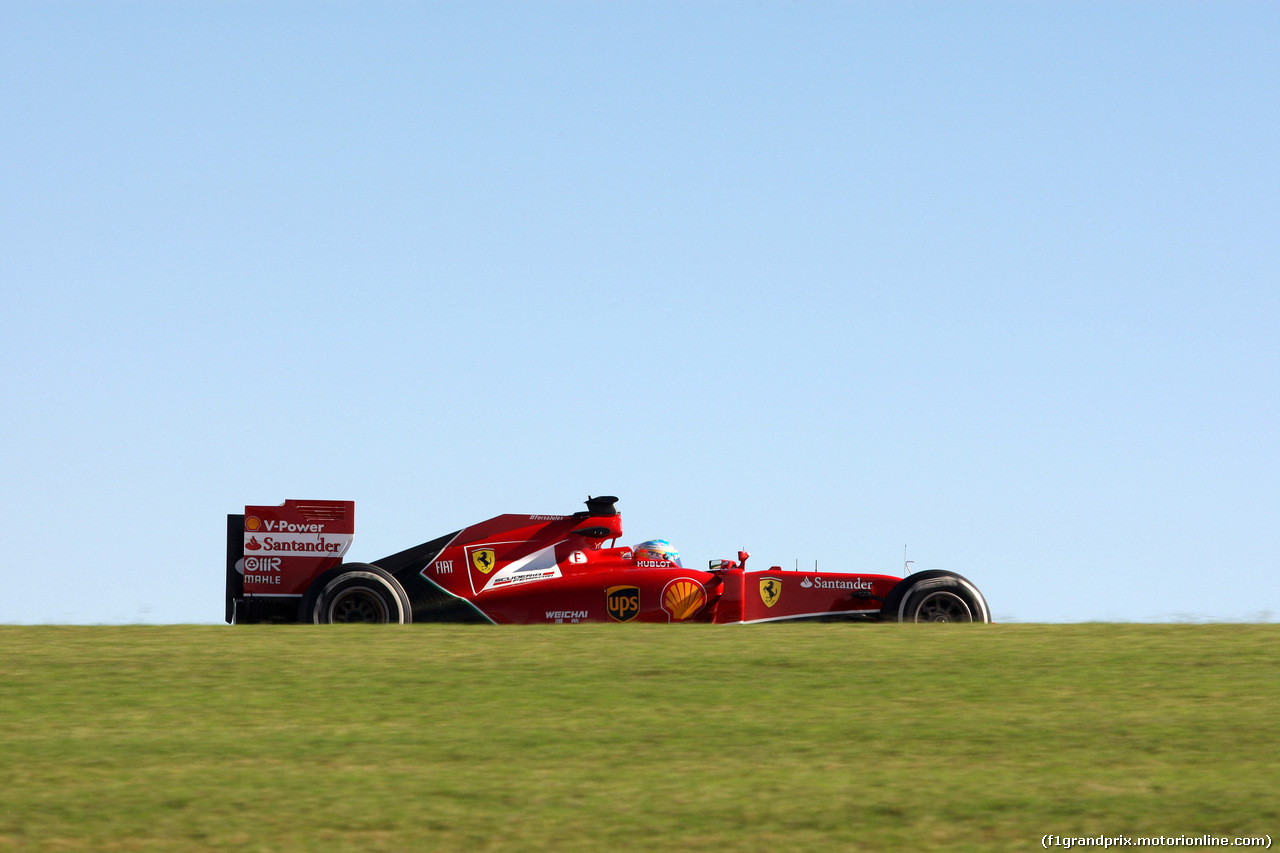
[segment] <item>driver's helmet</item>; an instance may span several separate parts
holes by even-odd
[[[682,567],[679,555],[679,551],[666,540],[657,539],[646,541],[635,546],[633,550],[635,561],[667,561],[677,566]]]

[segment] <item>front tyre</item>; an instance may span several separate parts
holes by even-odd
[[[941,570],[930,570],[904,578],[889,593],[882,605],[880,622],[991,622],[989,607],[978,588],[961,575]]]
[[[412,621],[412,614],[407,596],[397,580],[383,569],[369,564],[345,564],[317,578],[300,605],[299,621],[310,624],[366,623],[373,624],[404,624]]]

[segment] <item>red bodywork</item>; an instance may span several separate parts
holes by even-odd
[[[608,540],[622,536],[621,517],[589,518],[505,515],[462,530],[421,573],[424,578],[467,600],[494,622],[509,623],[638,621],[643,622],[749,622],[855,612],[878,613],[879,602],[899,579],[877,575],[826,577],[774,569],[756,572],[737,567],[719,571],[697,570],[661,560],[637,560],[630,547],[605,547],[604,536],[584,536],[574,531],[611,522]]]
[[[666,560],[636,560],[632,548],[616,546],[624,528],[610,497],[588,502],[589,511],[568,515],[502,515],[369,564],[387,572],[399,582],[411,603],[412,621],[430,621],[444,613],[442,602],[491,622],[513,624],[599,622],[698,622],[735,623],[823,617],[876,618],[883,600],[901,579],[881,574],[820,574],[771,568],[765,571],[745,570],[746,553],[711,570],[688,568]],[[232,599],[265,605],[264,597],[299,601],[318,577],[340,568],[354,531],[354,503],[341,501],[287,501],[279,506],[246,506],[243,518],[243,539],[238,561],[229,536],[229,564],[242,577],[242,588],[233,590],[234,573],[228,568],[228,622],[236,611]]]

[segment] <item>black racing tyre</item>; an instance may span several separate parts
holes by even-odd
[[[982,594],[972,582],[957,574],[942,570],[931,570],[915,574],[901,580],[890,592],[882,604],[880,622],[991,622],[990,610]]]
[[[358,563],[342,564],[318,577],[312,584],[299,607],[299,621],[308,624],[359,623],[387,624],[404,624],[412,622],[412,612],[407,595],[400,584],[391,574],[376,566]]]

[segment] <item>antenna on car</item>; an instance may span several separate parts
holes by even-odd
[[[910,567],[914,562],[906,559],[907,555],[907,547],[904,543],[904,576],[912,574]]]

